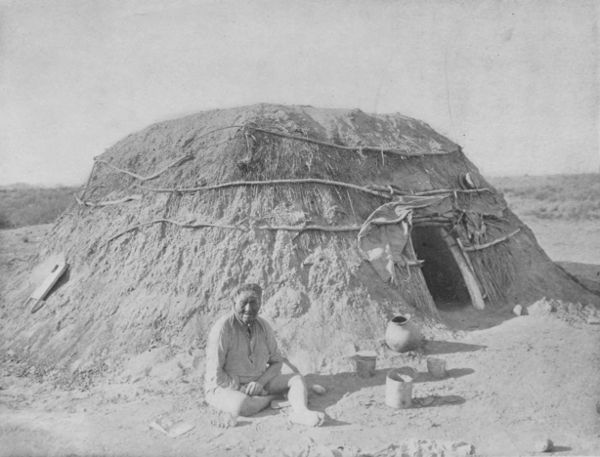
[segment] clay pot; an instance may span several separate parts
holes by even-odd
[[[388,322],[385,334],[385,342],[390,349],[397,352],[405,352],[412,349],[415,349],[419,344],[421,337],[419,330],[410,321],[410,316],[397,315]]]

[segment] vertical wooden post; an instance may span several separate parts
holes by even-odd
[[[485,308],[485,303],[474,272],[469,265],[456,241],[448,232],[445,228],[440,228],[440,230],[442,237],[446,243],[460,271],[472,301],[472,305],[477,309],[482,310]]]

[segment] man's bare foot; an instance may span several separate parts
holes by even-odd
[[[290,421],[294,423],[312,427],[318,427],[322,425],[325,419],[325,416],[323,412],[308,410],[309,409],[301,411],[291,411],[288,417]]]
[[[222,411],[214,411],[211,415],[210,423],[214,426],[220,428],[228,428],[235,427],[237,420],[237,416],[233,415],[233,414]]]

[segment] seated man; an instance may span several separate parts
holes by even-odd
[[[262,289],[256,284],[243,284],[237,288],[233,296],[233,312],[219,319],[214,325],[210,332],[207,345],[205,383],[206,400],[210,405],[235,417],[239,415],[250,416],[266,408],[276,396],[288,392],[288,400],[292,410],[289,417],[292,422],[310,426],[320,426],[324,419],[325,414],[307,409],[307,391],[306,384],[302,376],[296,373],[284,375],[280,374],[284,358],[279,351],[273,330],[265,320],[257,316],[261,306]]]

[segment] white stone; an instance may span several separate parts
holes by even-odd
[[[522,305],[517,304],[513,309],[513,314],[515,314],[517,316],[521,316],[523,311],[523,309]]]
[[[319,395],[322,395],[326,393],[326,388],[318,384],[313,384],[311,387],[312,391]]]

